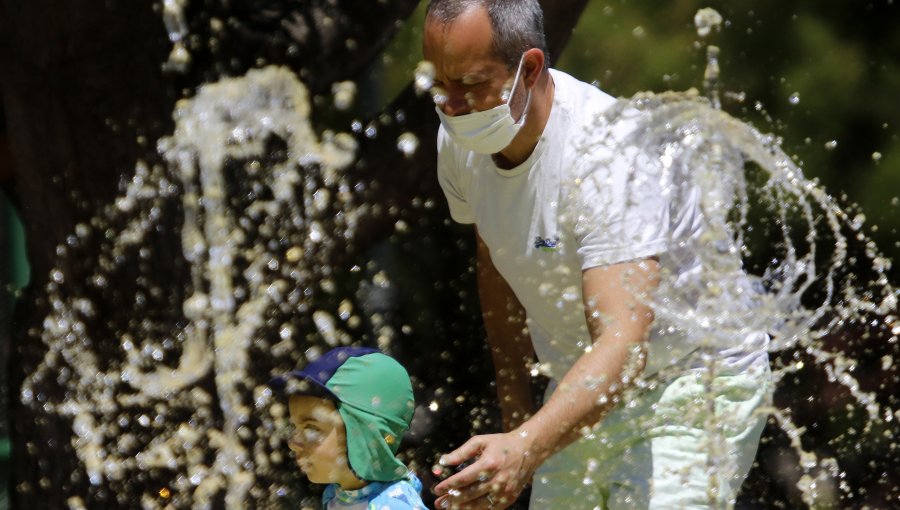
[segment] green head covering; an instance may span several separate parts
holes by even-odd
[[[407,467],[395,457],[403,434],[408,430],[414,411],[414,398],[408,373],[396,360],[374,349],[351,347],[340,347],[332,350],[304,368],[272,381],[274,387],[286,388],[287,394],[307,394],[326,397],[335,400],[346,430],[348,456],[351,469],[361,479],[369,481],[391,481],[403,478],[409,473]],[[293,379],[311,384],[294,385],[289,382]]]

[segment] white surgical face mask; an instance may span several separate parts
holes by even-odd
[[[457,116],[447,116],[438,105],[436,111],[443,126],[452,140],[463,148],[482,154],[496,154],[509,145],[524,123],[531,98],[531,90],[527,92],[526,106],[518,123],[513,119],[508,102],[510,101],[517,86],[524,59],[524,54],[516,72],[512,88],[509,93],[507,101],[491,109]]]

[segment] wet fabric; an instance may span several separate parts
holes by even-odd
[[[409,473],[405,479],[392,482],[373,482],[359,490],[349,491],[342,490],[335,484],[328,485],[323,495],[322,510],[427,510],[419,495],[423,485],[414,474]]]
[[[733,507],[742,482],[750,470],[767,416],[767,406],[771,405],[771,376],[768,366],[740,373],[712,377],[709,370],[691,370],[669,381],[659,381],[657,387],[629,396],[604,419],[592,434],[577,441],[544,463],[534,475],[530,508],[564,508],[572,510],[644,510],[667,509],[692,510]]]
[[[338,409],[346,428],[347,450],[351,468],[362,480],[377,481],[391,481],[403,478],[408,472],[406,466],[395,457],[403,435],[408,429],[414,410],[414,401],[409,377],[403,367],[384,354],[374,353],[349,359],[326,385],[341,400]]]

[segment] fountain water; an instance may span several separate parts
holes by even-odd
[[[828,374],[828,380],[842,385],[867,415],[867,427],[882,429],[890,441],[895,439],[890,427],[900,416],[896,400],[877,396],[876,388],[863,389],[858,376],[859,359],[834,348],[827,340],[841,331],[854,328],[867,331],[863,338],[875,351],[891,351],[900,333],[897,311],[898,291],[888,281],[886,273],[891,264],[861,232],[861,226],[816,184],[804,178],[796,164],[784,153],[773,136],[765,134],[713,107],[712,102],[693,93],[640,94],[629,100],[623,100],[600,121],[614,124],[623,120],[625,112],[637,110],[644,116],[626,143],[639,147],[638,154],[656,154],[662,172],[676,182],[688,182],[703,190],[701,207],[707,233],[698,248],[704,273],[693,286],[662,278],[657,295],[652,298],[656,318],[698,337],[722,335],[740,339],[755,331],[771,332],[770,351],[802,353]],[[767,408],[791,440],[804,474],[798,483],[804,501],[812,506],[826,503],[818,492],[844,478],[839,460],[829,457],[822,458],[802,447],[803,427],[796,425],[790,408]],[[803,361],[792,360],[776,369],[775,378],[778,382],[804,367]],[[749,261],[762,255],[768,264],[755,276],[744,273],[741,257]],[[853,257],[856,268],[868,260],[868,281],[846,270]],[[749,238],[754,230],[771,229],[763,246]],[[886,361],[883,374],[889,378],[891,362]]]
[[[249,376],[254,356],[265,355],[262,366],[288,368],[297,362],[296,326],[289,317],[308,309],[315,289],[334,290],[327,263],[341,236],[350,237],[361,208],[356,207],[341,170],[353,160],[355,142],[348,135],[330,134],[321,142],[309,126],[309,105],[305,89],[287,69],[269,68],[203,87],[196,97],[176,105],[176,133],[158,143],[168,167],[139,164],[124,192],[93,225],[79,225],[67,244],[73,254],[93,237],[107,235],[96,270],[85,285],[68,286],[71,277],[55,270],[47,292],[52,307],[41,336],[48,349],[42,363],[26,380],[21,392],[22,402],[73,419],[73,444],[91,484],[127,484],[133,472],[164,468],[179,473],[165,490],[191,502],[193,508],[212,508],[218,493],[224,490],[226,507],[242,508],[255,481],[254,472],[280,460],[271,419],[253,429],[267,402],[265,380],[253,381]],[[190,266],[191,295],[184,297],[181,321],[157,337],[145,321],[135,330],[117,333],[113,342],[93,338],[84,323],[97,314],[89,295],[106,290],[125,257],[154,257],[152,235],[172,212],[181,215],[180,235],[184,261]],[[311,316],[326,343],[345,342],[329,313],[318,309]],[[178,294],[146,278],[138,278],[137,305],[153,296]],[[46,383],[55,379],[66,388],[63,399],[44,394]],[[350,303],[341,303],[345,321],[354,320]],[[97,344],[116,361],[106,363],[94,350]],[[155,507],[157,494],[144,494],[144,507]]]
[[[348,331],[361,321],[349,299],[318,310],[316,303],[324,296],[335,296],[342,276],[331,274],[329,261],[367,211],[357,202],[358,191],[342,172],[356,155],[354,138],[326,132],[320,140],[311,127],[305,89],[287,69],[267,68],[203,86],[194,98],[177,104],[175,133],[158,144],[165,164],[139,164],[118,200],[88,224],[80,224],[60,250],[61,257],[77,256],[85,245],[101,247],[93,272],[83,279],[54,270],[48,290],[50,310],[40,336],[47,349],[41,364],[26,379],[19,398],[37,412],[71,419],[73,444],[89,484],[125,494],[134,480],[154,471],[142,495],[142,507],[238,508],[250,501],[273,501],[285,495],[284,484],[260,485],[285,458],[276,430],[285,413],[254,374],[282,370],[318,353],[310,345],[348,343]],[[717,96],[705,100],[695,93],[640,94],[615,106],[600,122],[614,123],[625,110],[637,110],[644,119],[629,141],[704,190],[703,208],[710,232],[703,255],[708,271],[700,286],[689,288],[664,287],[655,310],[678,327],[738,334],[750,330],[773,331],[772,351],[802,353],[777,367],[777,378],[786,379],[812,360],[866,409],[866,425],[876,431],[900,418],[895,397],[881,398],[859,381],[857,360],[829,347],[827,339],[843,328],[864,327],[871,341],[897,342],[897,292],[886,279],[890,264],[863,235],[860,218],[852,217],[804,174],[771,137],[719,110]],[[138,315],[149,303],[173,302],[177,311],[165,324],[154,324],[155,316],[138,317],[127,327],[98,334],[85,325],[98,317],[97,297],[116,298],[110,282],[122,278],[121,267],[130,258],[146,261],[169,256],[175,269],[188,273],[189,289],[170,289],[144,274],[136,274],[133,304]],[[796,450],[804,475],[798,482],[807,504],[829,504],[821,492],[844,479],[840,459],[821,456],[803,447],[803,429],[788,409],[770,409]],[[730,282],[742,274],[741,258],[755,273],[752,299],[732,299]],[[165,1],[166,22],[176,46],[183,37],[182,1]],[[153,238],[173,226],[180,237],[180,254],[156,253]],[[414,153],[419,141],[406,134],[397,144],[403,153]],[[869,274],[857,277],[846,269],[868,260]],[[717,71],[711,64],[705,77],[711,91],[716,90]],[[416,85],[428,89],[428,65],[422,65]],[[685,293],[700,294],[697,307],[683,308]],[[85,508],[83,494],[71,494],[70,508]],[[707,12],[701,19],[705,30],[716,26],[715,16]],[[188,60],[174,48],[172,65]],[[886,373],[893,366],[890,358],[881,365]],[[777,238],[759,241],[760,231]],[[883,432],[895,442],[890,425]]]

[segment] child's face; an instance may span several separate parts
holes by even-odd
[[[350,490],[361,487],[366,484],[360,481],[349,468],[346,451],[346,438],[344,425],[340,415],[332,401],[316,397],[295,395],[289,398],[289,412],[293,430],[288,442],[289,447],[296,455],[296,462],[312,483],[339,483],[342,488]]]

